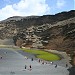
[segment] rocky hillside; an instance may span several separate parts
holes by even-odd
[[[11,38],[9,39],[13,38],[14,42],[14,44],[20,46],[29,47],[34,48],[32,47],[39,48],[55,49],[60,50],[68,50],[66,51],[73,50],[74,52],[75,48],[75,10],[72,10],[68,12],[62,12],[54,15],[50,15],[36,16],[31,16],[25,17],[17,16],[11,17],[7,19],[0,22],[0,39],[4,39],[9,38],[7,39]]]

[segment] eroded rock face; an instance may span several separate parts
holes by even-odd
[[[75,57],[74,55],[73,62],[74,67],[75,65]]]
[[[15,45],[22,46],[22,45],[25,46],[41,48],[53,49],[62,50],[69,50],[67,51],[73,50],[74,52],[75,46],[75,12],[73,9],[72,11],[59,13],[54,15],[49,15],[39,16],[35,16],[23,17],[17,16],[11,17],[5,20],[0,22],[0,37],[1,39],[10,38],[8,39],[13,38],[14,42]]]

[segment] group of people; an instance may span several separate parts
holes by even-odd
[[[38,62],[44,64],[48,64],[48,62],[40,59],[38,59]]]
[[[39,64],[41,62],[43,64],[49,64],[49,63],[49,62],[39,59],[38,60]],[[32,66],[30,64],[29,68],[30,72],[32,70]],[[25,65],[25,69],[27,69],[27,65]],[[52,64],[53,66],[53,62],[50,62],[51,65]],[[56,63],[55,68],[57,68],[57,64]],[[31,61],[33,61],[33,58],[31,58]],[[68,67],[68,64],[66,64],[66,67]]]
[[[1,59],[4,57],[0,56],[0,60]],[[7,54],[7,52],[3,52],[6,54]]]
[[[39,59],[38,62],[44,64],[49,64],[53,65],[53,62],[52,61],[50,62]]]
[[[50,63],[46,61],[45,61],[39,59],[39,63],[42,62],[42,64],[49,64],[53,65],[53,62],[50,62]],[[65,66],[67,69],[68,65],[67,62]],[[57,66],[59,65],[55,64],[55,68],[57,68]]]
[[[32,71],[30,70],[32,70],[32,66],[30,65],[28,70]],[[27,65],[25,65],[25,71],[27,69]]]
[[[30,65],[29,64],[29,69],[28,70],[32,71],[30,70],[32,70],[32,66]],[[27,68],[27,64],[26,66],[25,64],[25,71]],[[29,58],[25,56],[25,59],[27,59]],[[33,58],[31,58],[31,61],[33,61]]]

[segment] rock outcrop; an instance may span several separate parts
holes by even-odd
[[[13,38],[14,42],[15,45],[29,47],[33,48],[31,47],[42,48],[53,49],[67,51],[67,52],[74,51],[75,49],[75,10],[72,10],[68,12],[62,12],[54,15],[50,15],[36,16],[20,17],[22,16],[14,16],[0,22],[0,39],[7,39],[5,38],[9,39]]]

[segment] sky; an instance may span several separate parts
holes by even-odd
[[[36,16],[37,14],[37,16],[48,15],[52,15],[53,13],[53,15],[60,12],[66,11],[75,10],[75,0],[0,0],[0,21],[5,19],[9,17],[16,16],[34,16],[32,15]]]

